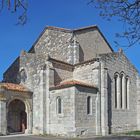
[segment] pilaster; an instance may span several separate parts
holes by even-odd
[[[101,116],[100,105],[100,94],[101,93],[97,92],[96,103],[95,102],[96,106],[96,135],[101,135],[101,119],[100,121]]]
[[[137,129],[140,130],[140,78],[138,74],[137,79]]]
[[[0,94],[0,134],[5,135],[6,135],[7,131],[7,126],[6,113],[6,98],[4,97],[5,96]]]
[[[45,117],[46,121],[46,133],[49,134],[50,134],[50,128],[49,130],[50,126],[50,94],[49,90],[50,84],[51,83],[50,80],[51,80],[50,77],[52,76],[50,72],[51,70],[49,69],[53,69],[52,63],[48,61],[46,63],[46,69],[45,73],[46,77],[46,85],[45,83],[46,90],[46,94],[45,92],[46,96],[45,94],[46,100],[46,106],[45,104],[46,108],[45,107],[46,111],[46,119]]]
[[[108,73],[106,67],[105,69],[103,63],[101,66],[101,121],[102,135],[107,135],[108,133],[108,98],[107,100],[108,96],[107,98],[108,94]]]

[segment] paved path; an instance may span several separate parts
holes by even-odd
[[[8,136],[0,137],[0,140],[74,140],[79,140],[77,137],[77,139],[76,138],[74,139],[61,138],[57,137],[50,137],[52,136],[44,137],[36,136],[30,135],[32,136],[19,135],[21,136]],[[82,139],[84,138],[80,139],[81,140],[140,140],[140,137],[126,136],[110,136],[106,137],[102,137],[90,138]]]

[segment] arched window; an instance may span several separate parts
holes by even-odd
[[[129,79],[127,75],[126,77],[124,72],[119,73],[121,74],[117,73],[115,73],[114,78],[114,82],[115,90],[114,88],[115,92],[115,108],[121,109],[125,109],[128,108],[129,96],[128,98],[129,94]]]
[[[123,94],[124,88],[124,80],[123,82],[124,76],[122,72],[120,75],[120,108],[123,108],[123,98],[124,92]]]
[[[62,113],[62,99],[59,97],[57,97],[57,113],[60,114]]]
[[[126,107],[125,105],[126,109],[128,109],[128,105],[129,95],[129,80],[128,76],[126,76],[125,81],[125,103]]]
[[[114,77],[115,85],[115,108],[119,107],[118,106],[117,102],[119,101],[117,101],[118,89],[118,75],[116,73]]]
[[[22,69],[20,72],[20,81],[23,83],[25,83],[27,79],[27,75],[25,69]]]
[[[87,99],[87,114],[92,114],[92,101],[90,96],[88,96]]]

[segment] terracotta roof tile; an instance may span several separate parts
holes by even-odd
[[[97,87],[95,87],[95,86],[81,81],[75,80],[68,80],[70,81],[65,81],[60,83],[60,84],[53,87],[50,87],[50,89],[56,89],[65,88],[66,87],[73,86],[77,85],[86,87],[90,88],[94,88],[97,89]]]
[[[23,85],[11,83],[0,83],[0,88],[3,88],[9,90],[23,92],[32,92],[30,91],[25,87]]]

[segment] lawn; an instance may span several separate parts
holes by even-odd
[[[124,134],[129,135],[134,135],[132,136],[140,135],[140,131],[131,131]]]

